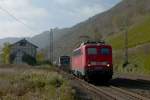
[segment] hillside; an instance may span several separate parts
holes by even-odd
[[[133,47],[147,43],[149,43],[150,41],[150,33],[149,35],[150,30],[149,25],[150,27],[150,15],[148,15],[142,18],[144,19],[140,22],[136,24],[131,27],[128,28],[128,39],[129,43],[128,46],[129,48]],[[116,49],[122,49],[124,45],[124,32],[121,32],[119,33],[114,36],[108,37],[108,39],[107,39],[110,44],[112,44],[113,48]]]
[[[124,0],[117,5],[113,8],[108,11],[101,14],[99,14],[93,17],[88,20],[77,25],[72,28],[73,31],[71,31],[72,33],[65,35],[62,39],[57,42],[57,46],[61,45],[64,48],[58,49],[56,49],[56,54],[60,55],[64,55],[69,54],[70,51],[78,45],[81,40],[79,37],[82,35],[88,35],[93,38],[94,34],[94,31],[97,27],[99,34],[96,34],[97,38],[101,34],[106,41],[113,46],[114,52],[114,67],[116,71],[123,72],[131,72],[145,74],[150,74],[150,66],[149,68],[150,63],[149,61],[150,57],[149,52],[150,54],[150,33],[149,35],[150,30],[149,25],[150,27],[150,6],[149,8],[150,1],[148,0]],[[125,70],[122,66],[124,62],[124,50],[123,52],[124,44],[124,36],[123,32],[124,24],[125,22],[128,28],[129,48],[129,63],[130,63]],[[87,33],[92,33],[90,34],[85,34]],[[67,44],[68,45],[63,45],[63,44]]]
[[[150,27],[150,16],[149,14],[146,16],[144,16],[142,21],[136,24],[131,27],[128,28],[128,38],[129,56],[129,63],[128,67],[126,71],[129,72],[134,72],[140,74],[138,73],[145,74],[150,74],[150,66],[149,68],[150,62],[149,63],[150,55],[150,33],[149,35],[150,30],[149,25]],[[124,32],[120,32],[120,33],[114,35],[107,38],[108,43],[112,45],[115,53],[114,54],[114,65],[116,68],[116,70],[121,71],[121,72],[125,70],[121,67],[124,61],[124,42]]]
[[[112,37],[118,36],[119,33],[122,32],[123,23],[124,23],[126,19],[127,26],[132,29],[133,32],[136,28],[140,30],[138,27],[140,27],[144,25],[144,24],[148,24],[150,8],[149,6],[150,2],[149,0],[128,0],[124,0],[111,9],[103,13],[97,15],[90,18],[86,21],[78,24],[71,28],[70,27],[70,32],[61,38],[61,40],[59,40],[56,42],[56,46],[59,47],[61,46],[61,50],[57,48],[56,51],[56,55],[62,55],[69,54],[72,49],[78,46],[77,44],[78,44],[83,40],[79,38],[79,37],[83,35],[87,35],[91,37],[92,38],[94,37],[95,31],[93,30],[97,29],[96,36],[97,37],[101,35],[104,37],[102,38],[110,41],[110,42],[114,42],[114,46],[115,44],[115,42],[121,44],[117,47],[121,48],[122,42],[119,42],[115,40],[118,39],[123,40],[119,38],[123,37],[122,36],[114,38],[115,39],[111,40]],[[140,41],[140,42],[144,43],[149,41],[148,37],[148,33],[143,33],[143,40],[145,41],[140,40],[136,40],[135,42],[136,44],[136,41]],[[133,36],[131,36],[131,41],[134,41],[136,39],[132,39],[135,35]],[[131,28],[135,26],[136,26],[135,29],[133,29]],[[148,30],[148,26],[150,25],[147,25],[147,32]],[[134,43],[131,45],[135,45]],[[145,30],[144,28],[143,32]],[[107,38],[109,37],[110,39]],[[68,45],[63,45],[66,44]],[[138,34],[140,35],[140,33]],[[129,34],[131,35],[133,34]],[[140,37],[142,36],[138,36]]]
[[[150,43],[145,43],[147,44],[143,44],[132,48],[129,48],[129,56],[128,54],[129,58],[129,62],[128,66],[124,67],[123,68],[124,58],[124,49],[113,50],[113,55],[114,67],[115,71],[132,73],[143,74],[150,74],[150,63],[149,61],[150,57],[149,53],[150,55]]]
[[[80,23],[70,28],[62,29],[55,29],[54,32],[54,41],[55,39],[54,46],[54,51],[56,60],[60,55],[70,55],[72,50],[73,49],[79,45],[83,40],[80,36],[87,35],[91,37],[92,39],[96,37],[98,39],[102,38],[107,40],[108,42],[112,44],[114,48],[122,48],[123,41],[122,36],[122,28],[125,22],[128,25],[129,29],[129,37],[130,42],[129,46],[132,47],[137,45],[138,44],[149,42],[148,34],[149,30],[148,28],[150,17],[149,19],[150,8],[149,3],[150,5],[150,0],[123,0],[115,6],[109,10],[105,12],[96,15],[83,22]],[[46,31],[42,33],[29,39],[31,41],[35,44],[39,46],[40,49],[45,48],[45,51],[47,51],[49,44],[49,31]],[[134,37],[138,35],[139,39]],[[132,34],[135,33],[137,34]]]
[[[7,42],[12,43],[13,43],[19,40],[19,38],[3,38],[5,39],[0,39],[0,46],[2,47],[3,44]]]
[[[45,31],[41,33],[32,37],[25,37],[28,41],[29,41],[35,44],[41,49],[45,48],[49,45],[50,37],[50,32],[49,31]],[[54,35],[54,41],[58,40],[69,31],[68,30],[67,28],[61,29],[56,28],[54,29],[53,30],[55,34]],[[14,43],[17,41],[18,41],[23,38],[24,38],[24,37],[21,38],[14,38],[16,37],[12,38],[14,37],[10,38],[12,37],[8,38],[0,39],[0,46],[2,46],[5,42]]]

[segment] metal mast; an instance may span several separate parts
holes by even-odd
[[[50,29],[50,50],[49,53],[50,51],[49,55],[50,57],[50,62],[53,63],[53,31],[54,30]]]
[[[125,32],[125,63],[128,64],[129,63],[128,60],[128,32],[127,27],[126,25]]]
[[[124,43],[125,47],[124,46],[125,51],[123,52],[125,52],[124,57],[125,55],[123,67],[126,67],[129,63],[128,57],[129,59],[128,52],[128,29],[127,18],[125,18],[124,25],[124,37],[125,43],[124,41],[125,45]]]

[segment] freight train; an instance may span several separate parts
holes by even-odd
[[[113,70],[112,55],[112,48],[111,46],[106,44],[103,42],[88,42],[90,41],[83,43],[82,42],[81,46],[73,51],[72,60],[71,68],[70,68],[73,74],[81,78],[83,78],[87,80],[101,80],[99,79],[107,80],[107,81],[111,79],[113,74]]]

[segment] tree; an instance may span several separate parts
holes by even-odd
[[[25,62],[30,65],[34,65],[33,66],[37,64],[35,63],[37,63],[35,58],[27,54],[24,54],[22,59],[23,61],[24,62]]]
[[[42,63],[40,62],[44,62],[45,58],[44,54],[42,52],[38,52],[36,57],[37,61],[37,62]]]
[[[10,43],[4,43],[4,48],[3,46],[2,52],[0,56],[2,63],[6,64],[10,64],[10,51],[11,47]]]

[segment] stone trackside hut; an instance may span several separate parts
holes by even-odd
[[[11,45],[10,56],[10,62],[13,64],[28,64],[34,62],[36,62],[36,58],[37,48],[39,48],[35,45],[31,43],[25,39],[23,39]]]

